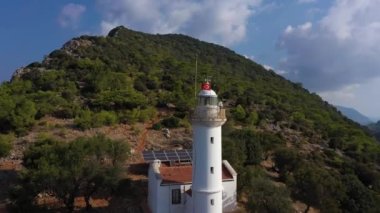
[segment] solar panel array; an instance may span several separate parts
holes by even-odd
[[[151,162],[157,159],[162,161],[161,162],[177,161],[180,162],[188,161],[192,161],[192,150],[186,149],[182,150],[175,150],[149,151],[144,151],[142,152],[143,156],[145,162]]]

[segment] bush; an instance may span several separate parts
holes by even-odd
[[[246,118],[246,122],[250,125],[257,125],[258,121],[259,121],[259,117],[257,113],[258,112],[253,111],[251,112],[250,112],[247,119]]]
[[[147,88],[143,81],[140,79],[136,79],[134,83],[134,90],[135,88],[138,92],[139,91],[143,92],[147,90]]]
[[[139,121],[140,122],[145,122],[148,120],[150,120],[155,117],[157,113],[156,109],[152,107],[149,107],[145,109],[136,108],[132,110],[129,110],[123,111],[118,114],[120,122],[125,123],[133,124]]]
[[[117,117],[115,113],[113,112],[106,111],[102,111],[99,113],[95,113],[93,117],[92,126],[93,127],[100,127],[104,125],[109,126],[114,124],[117,123]]]
[[[275,149],[274,157],[274,161],[277,168],[279,169],[281,177],[283,178],[285,177],[287,173],[291,173],[299,167],[303,160],[301,159],[303,159],[302,155],[297,152],[297,150],[290,148],[283,148],[283,147],[276,150]]]
[[[156,123],[151,127],[155,130],[161,130],[162,126],[161,123]]]
[[[347,196],[345,198],[342,203],[342,208],[350,212],[374,212],[375,209],[379,209],[380,205],[379,201],[379,197],[372,191],[365,186],[356,176],[351,174],[352,175],[344,175],[342,178],[343,183],[346,188],[346,192]]]
[[[24,96],[12,96],[1,92],[1,86],[0,89],[0,132],[7,133],[14,130],[18,134],[24,134],[30,127],[34,125],[36,112],[35,103]]]
[[[75,118],[74,122],[75,126],[83,130],[88,129],[92,127],[92,112],[89,110],[83,110],[83,111],[79,113],[79,116]]]
[[[243,121],[245,119],[246,115],[246,113],[244,109],[241,105],[238,105],[232,112],[233,117],[237,120],[239,121]]]
[[[90,105],[93,108],[97,109],[110,110],[114,110],[133,109],[139,107],[144,107],[147,105],[148,101],[147,97],[133,89],[128,89],[126,90],[104,91],[96,94],[93,100],[91,100]]]
[[[108,126],[117,123],[118,120],[116,114],[113,112],[106,111],[102,111],[98,113],[94,113],[89,110],[83,110],[79,115],[79,116],[75,118],[74,122],[75,126],[83,130],[91,128],[95,128],[100,127],[106,125]]]
[[[0,158],[5,157],[8,155],[12,147],[12,141],[14,140],[14,136],[10,134],[8,135],[6,135],[0,134]]]
[[[15,130],[18,135],[26,133],[29,128],[34,125],[35,121],[35,116],[37,111],[36,111],[34,102],[31,101],[27,99],[22,99],[18,101],[16,101],[16,108],[15,108],[11,118],[11,123]]]
[[[181,120],[179,118],[171,116],[171,117],[163,119],[161,122],[162,124],[163,125],[168,128],[176,128],[180,127],[180,122]]]
[[[248,208],[251,212],[268,212],[287,213],[294,212],[291,205],[290,193],[285,187],[281,186],[276,186],[268,180],[261,178],[253,178],[250,184],[252,189],[249,193]]]
[[[148,108],[141,110],[140,109],[140,113],[138,119],[141,122],[145,122],[152,119],[153,118],[157,115],[157,113],[156,109],[152,107],[148,107]]]
[[[63,106],[60,108],[55,110],[52,115],[57,118],[61,118],[66,119],[75,118],[76,114],[77,116],[80,110],[80,106],[79,106],[75,104],[69,104],[71,105],[66,104],[68,105]]]

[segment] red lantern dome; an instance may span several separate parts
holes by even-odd
[[[203,84],[202,82],[201,89],[204,90],[211,90],[211,86],[209,82],[204,82]]]

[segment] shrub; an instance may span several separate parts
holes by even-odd
[[[156,123],[151,127],[155,130],[161,130],[162,126],[161,123]]]
[[[168,128],[175,128],[180,127],[180,122],[181,120],[179,118],[171,116],[171,117],[163,119],[161,123],[163,123],[161,124]]]
[[[60,107],[62,108],[57,109],[53,112],[53,116],[59,118],[64,118],[68,119],[71,118],[75,118],[75,116],[79,113],[80,109],[80,107],[78,105],[74,104],[68,105],[67,103],[67,105]]]
[[[95,127],[100,127],[104,125],[108,125],[106,126],[112,125],[116,123],[117,123],[117,117],[115,113],[113,112],[106,111],[102,111],[99,113],[95,113],[94,117],[93,115],[92,126]]]
[[[143,81],[140,79],[136,79],[134,83],[134,90],[135,88],[138,92],[139,91],[143,92],[147,90],[147,88]]]
[[[89,110],[84,110],[80,112],[78,117],[75,118],[74,122],[75,126],[83,130],[88,129],[92,127],[92,112]]]
[[[247,119],[246,118],[246,122],[250,125],[257,125],[258,121],[259,121],[259,117],[257,113],[258,112],[253,111],[251,112],[250,112]]]
[[[232,112],[233,117],[237,120],[239,121],[243,121],[245,119],[246,115],[246,113],[244,109],[241,105],[238,105]]]
[[[0,134],[0,158],[5,157],[8,155],[12,147],[12,142],[14,138],[14,136],[10,134],[8,135]]]
[[[303,156],[294,149],[281,147],[276,150],[275,149],[274,157],[274,161],[277,168],[279,169],[281,177],[283,178],[285,177],[287,173],[291,173],[292,172],[298,168],[302,162]]]
[[[120,122],[125,123],[133,124],[139,121],[140,122],[145,122],[155,117],[157,113],[156,109],[152,107],[149,107],[145,109],[136,108],[132,110],[129,110],[123,111],[118,114]]]
[[[79,115],[79,116],[75,118],[74,123],[77,127],[83,130],[95,127],[100,127],[104,125],[108,125],[107,126],[115,124],[118,120],[116,114],[113,112],[106,111],[102,111],[98,113],[94,113],[89,110],[83,110]]]
[[[91,107],[96,109],[111,110],[133,109],[139,107],[143,107],[147,105],[148,101],[147,97],[133,89],[129,89],[125,90],[105,91],[99,93],[95,95],[94,99],[90,102]]]

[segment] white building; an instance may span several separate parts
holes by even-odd
[[[226,160],[222,160],[222,141],[221,126],[226,122],[225,111],[219,103],[216,93],[210,88],[210,84],[207,82],[202,84],[202,89],[198,96],[198,104],[192,117],[193,135],[193,149],[191,158],[185,156],[190,155],[187,151],[183,152],[169,151],[152,152],[150,156],[144,156],[145,160],[152,161],[149,168],[148,203],[152,213],[180,213],[184,212],[193,213],[212,213],[231,212],[236,209],[236,199],[237,173]]]

